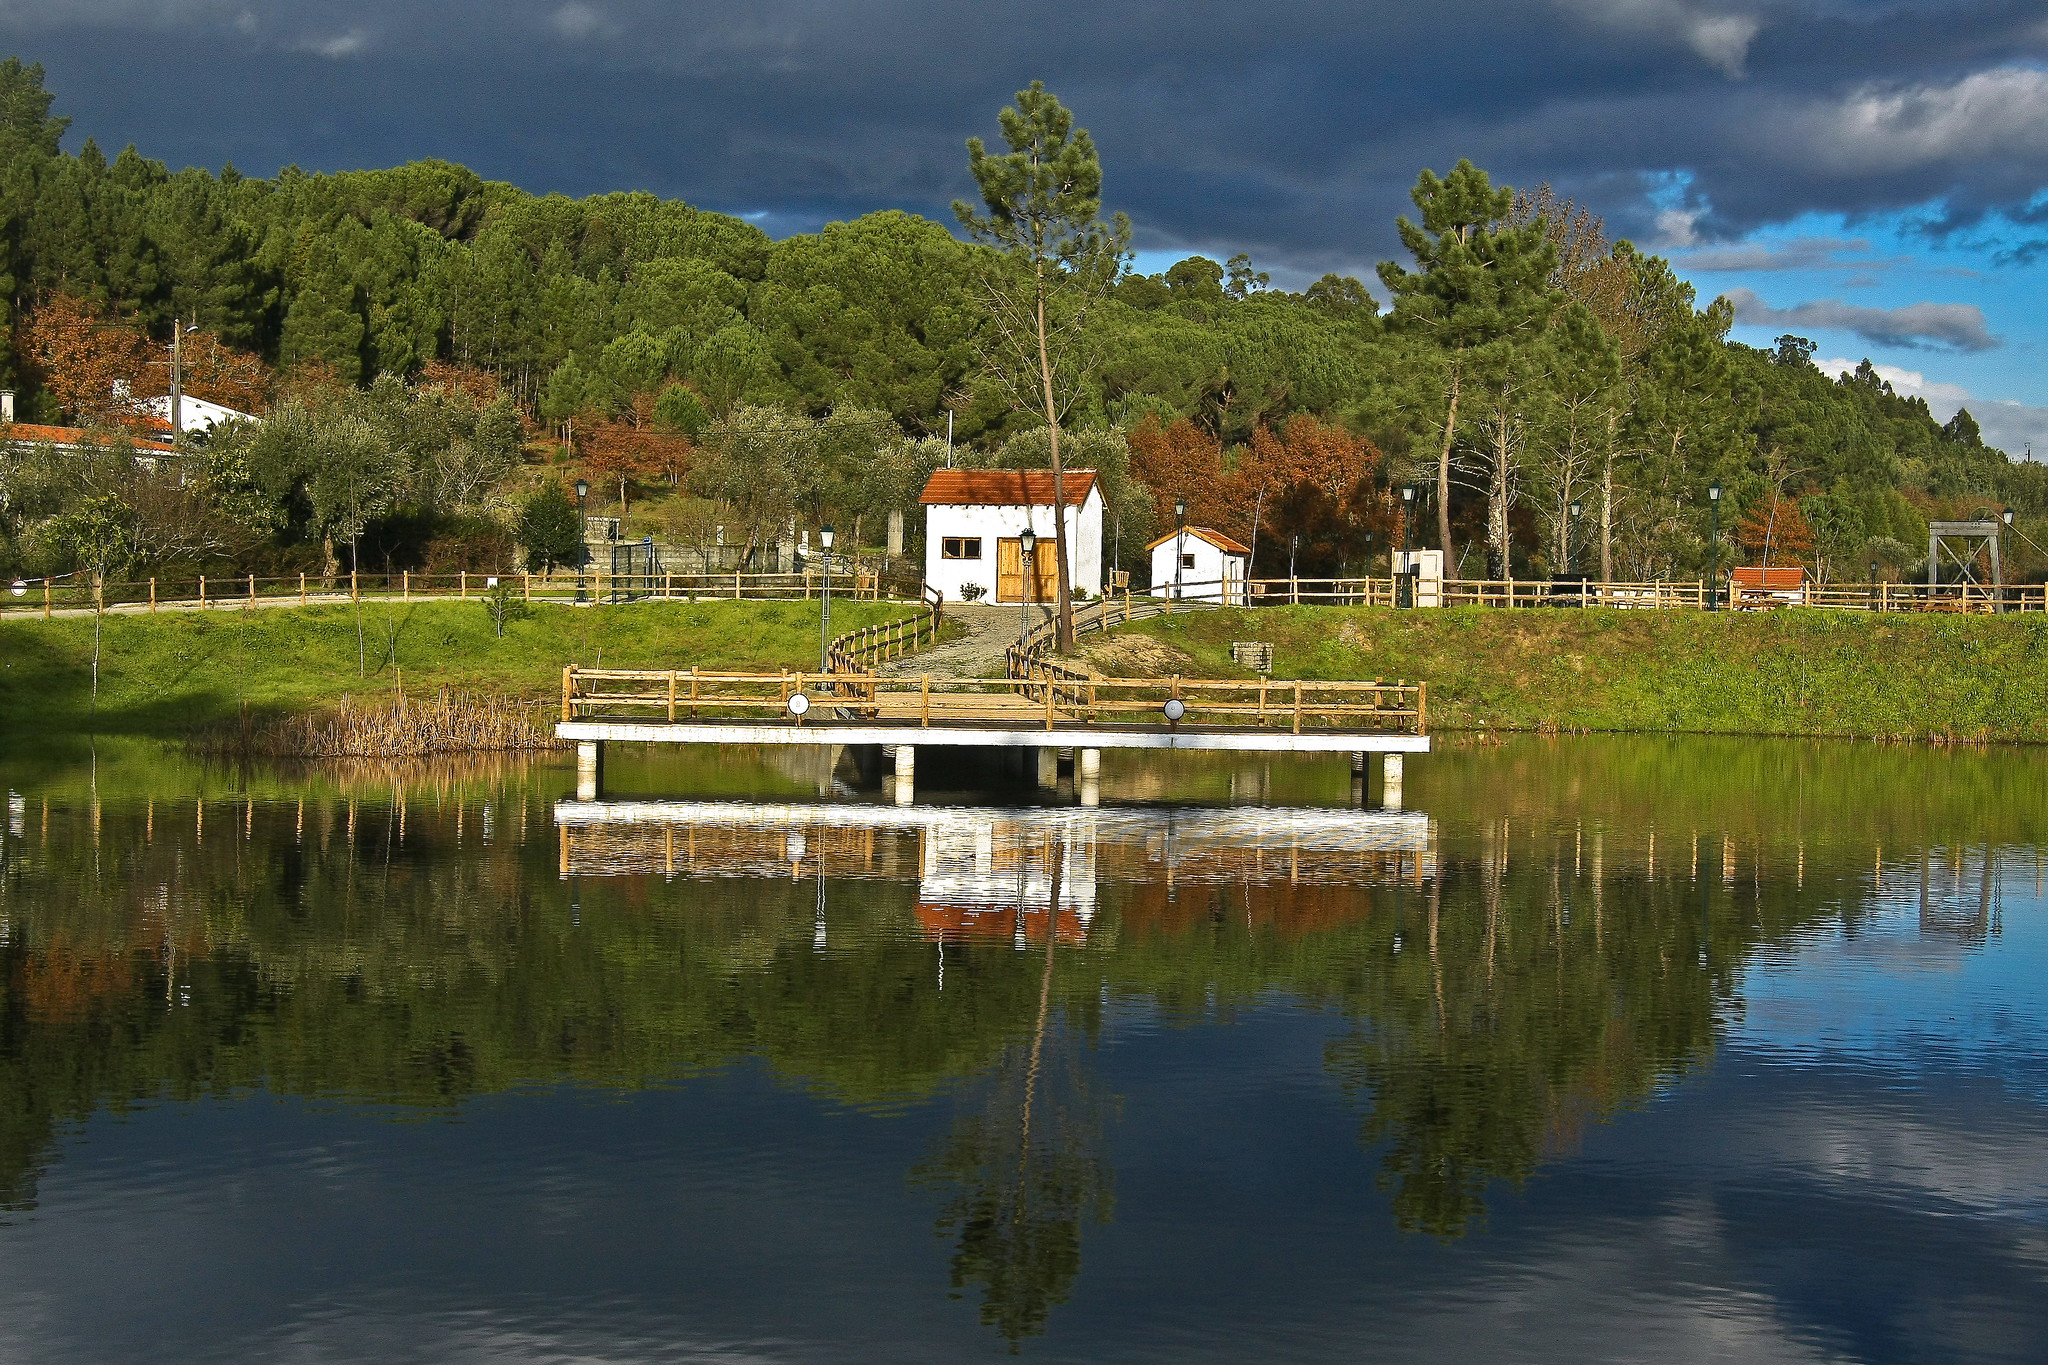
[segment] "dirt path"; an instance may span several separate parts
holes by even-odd
[[[945,621],[963,627],[964,633],[931,649],[883,663],[876,670],[882,676],[916,676],[927,672],[936,676],[998,678],[1005,676],[1005,650],[1018,639],[1022,624],[1019,606],[958,603],[945,606]],[[1049,619],[1050,611],[1040,609],[1036,620]]]

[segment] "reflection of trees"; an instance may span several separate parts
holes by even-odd
[[[1050,851],[1051,893],[1035,1020],[1028,1037],[1009,1044],[988,1077],[978,1109],[964,1113],[936,1155],[913,1172],[914,1182],[955,1190],[936,1223],[941,1234],[958,1237],[951,1267],[954,1291],[978,1284],[982,1291],[981,1319],[1018,1349],[1022,1338],[1042,1332],[1052,1308],[1065,1301],[1080,1270],[1082,1219],[1109,1220],[1111,1174],[1103,1154],[1100,1112],[1069,1026],[1055,1027],[1052,1015],[1063,852],[1056,844]]]

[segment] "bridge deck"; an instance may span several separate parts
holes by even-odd
[[[558,736],[570,740],[698,744],[853,744],[1426,753],[1426,686],[1403,683],[1093,677],[1034,662],[1030,676],[1018,678],[887,677],[869,674],[710,673],[705,671],[565,670]]]

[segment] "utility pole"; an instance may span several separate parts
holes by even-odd
[[[1183,596],[1182,582],[1185,557],[1184,553],[1187,504],[1185,499],[1177,499],[1175,505],[1177,524],[1175,547],[1175,578],[1174,601],[1179,602]]]
[[[178,444],[182,436],[182,336],[197,329],[196,322],[188,326],[182,324],[174,317],[171,365],[170,420],[172,445]]]
[[[1710,555],[1709,573],[1710,579],[1707,607],[1709,611],[1718,610],[1719,580],[1718,575],[1719,540],[1718,531],[1719,507],[1723,489],[1717,479],[1710,487],[1709,492],[1711,514]]]

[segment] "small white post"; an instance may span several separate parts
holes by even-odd
[[[1077,753],[1077,770],[1080,804],[1085,807],[1096,807],[1100,805],[1100,749],[1082,748]]]
[[[582,801],[596,801],[599,797],[602,778],[602,741],[580,741],[577,747],[577,800]]]
[[[1403,755],[1396,753],[1388,753],[1383,756],[1382,777],[1382,808],[1391,811],[1400,811],[1403,807]]]

